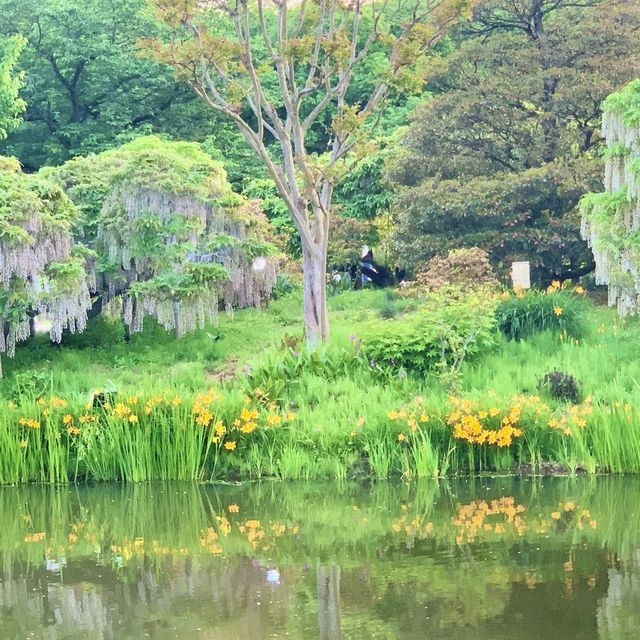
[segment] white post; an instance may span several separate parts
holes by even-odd
[[[531,287],[530,280],[530,261],[512,262],[511,274],[512,282],[514,288],[524,289],[528,289]]]

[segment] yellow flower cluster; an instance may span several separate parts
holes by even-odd
[[[18,425],[24,426],[35,429],[39,429],[41,425],[40,421],[33,419],[22,417],[20,417],[18,421]]]
[[[405,427],[414,434],[418,429],[420,424],[425,424],[429,422],[430,417],[425,411],[422,405],[425,400],[421,397],[417,397],[408,405],[403,407],[399,410],[392,410],[388,412],[387,416],[391,421],[396,422]],[[402,442],[407,440],[407,435],[402,430],[398,435],[398,440]]]
[[[566,410],[556,415],[550,417],[547,424],[550,428],[561,431],[567,436],[571,436],[573,433],[572,429],[575,427],[582,429],[587,425],[587,416],[593,412],[590,395],[582,404],[569,406]]]
[[[521,416],[522,408],[520,403],[516,402],[504,413],[495,406],[487,410],[476,410],[472,402],[468,400],[463,400],[453,397],[451,403],[454,409],[447,417],[447,423],[453,427],[453,434],[455,438],[464,440],[471,444],[487,445],[496,445],[500,447],[510,446],[515,438],[520,437],[523,433],[522,429],[517,426]]]
[[[297,416],[292,412],[288,412],[283,416],[276,412],[276,404],[270,401],[267,393],[258,388],[253,390],[252,395],[244,397],[244,405],[237,417],[232,420],[228,428],[221,419],[216,420],[215,410],[212,405],[222,398],[217,391],[213,390],[197,395],[194,400],[193,411],[196,424],[203,427],[211,427],[213,432],[211,439],[211,444],[220,445],[227,451],[234,451],[238,444],[237,440],[224,439],[227,434],[233,431],[239,432],[239,434],[248,435],[256,431],[259,427],[264,429],[278,426],[285,422],[290,422]]]

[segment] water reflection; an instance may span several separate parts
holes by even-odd
[[[639,637],[640,625],[640,480],[620,478],[535,480],[504,478],[404,485],[305,484],[208,487],[193,485],[106,486],[67,488],[7,488],[0,490],[0,560],[0,638],[89,639],[187,638],[215,640],[285,638],[404,640],[416,638],[470,640],[506,639],[623,640]]]

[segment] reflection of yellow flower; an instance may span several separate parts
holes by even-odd
[[[234,450],[236,447],[236,442],[234,441],[227,441],[224,445],[225,449],[226,449],[230,451]]]

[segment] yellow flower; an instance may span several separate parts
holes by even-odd
[[[80,433],[80,429],[76,427],[70,426],[67,429],[67,433],[68,431],[69,435],[79,435]]]
[[[269,415],[266,420],[267,424],[271,426],[273,426],[277,425],[281,423],[281,417],[278,415]]]
[[[70,425],[73,421],[73,416],[69,414],[67,414],[63,416],[63,423],[66,425]]]
[[[208,426],[211,422],[213,418],[213,414],[207,409],[202,409],[200,413],[197,416],[195,422],[199,425],[204,426]]]
[[[226,429],[224,425],[221,421],[218,421],[214,426],[214,430],[216,435],[219,437],[223,436],[226,432]]]
[[[131,414],[128,419],[130,423],[138,423],[138,419],[137,415],[133,414]]]
[[[427,422],[429,421],[429,417],[428,415],[423,413],[420,417],[420,422]]]
[[[246,423],[240,428],[241,432],[245,433],[249,433],[253,432],[256,428],[257,424],[253,421],[251,421]]]
[[[239,511],[239,506],[236,504],[230,504],[227,508],[230,513],[238,513]]]
[[[559,520],[561,516],[561,514],[557,511],[551,514],[552,519],[557,520]]]
[[[401,432],[401,433],[398,434],[398,441],[400,441],[401,442],[406,440],[406,438],[405,434]]]
[[[581,285],[579,285],[575,287],[574,291],[579,295],[580,295],[584,294],[585,290]]]
[[[179,396],[175,396],[172,400],[171,404],[175,407],[179,406],[181,404],[182,400],[183,399]]]
[[[16,408],[16,404],[12,401],[8,401],[7,404],[7,408],[11,410],[15,409]]]
[[[226,450],[233,451],[236,447],[236,442],[234,441],[227,441],[224,445],[224,447]]]
[[[286,420],[289,421],[293,421],[296,417],[296,413],[291,411],[286,414]]]
[[[26,448],[28,444],[28,441],[24,439],[21,439],[19,443],[20,448]]]
[[[554,312],[556,316],[558,316],[562,315],[563,311],[563,308],[559,306],[555,306],[553,309]]]

